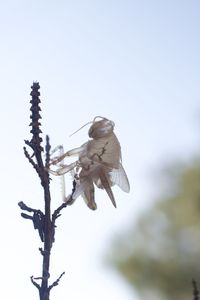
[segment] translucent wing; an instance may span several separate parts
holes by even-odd
[[[86,185],[85,187],[84,194],[83,192],[82,196],[87,205],[90,209],[94,210],[98,207],[97,206],[95,202],[94,193],[94,186],[92,182],[89,183],[91,184]]]
[[[109,174],[111,182],[114,184],[118,185],[123,191],[128,193],[130,190],[130,185],[128,179],[128,178],[122,165],[123,164],[119,164],[119,168],[117,169],[112,169],[112,170]]]
[[[100,172],[100,177],[101,183],[103,187],[106,191],[111,201],[115,208],[116,206],[116,204],[114,196],[108,180],[104,172]]]
[[[89,208],[93,210],[94,210],[97,208],[94,197],[94,186],[92,181],[83,180],[82,182],[78,181],[77,182],[75,191],[72,197],[73,199],[74,200],[78,198],[81,195]]]
[[[87,182],[83,182],[81,183],[77,181],[76,184],[75,192],[74,192],[72,197],[74,200],[78,198],[79,196],[83,194],[87,184]]]

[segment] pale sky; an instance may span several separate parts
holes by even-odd
[[[199,142],[200,92],[199,88],[200,74],[200,2],[192,0],[106,1],[59,1],[44,0],[26,1],[0,1],[0,36],[1,40],[0,55],[1,107],[0,114],[1,136],[1,217],[0,221],[1,235],[0,266],[1,295],[6,295],[6,299],[36,299],[37,291],[30,282],[30,275],[41,276],[41,257],[38,250],[41,245],[39,239],[30,222],[21,218],[17,204],[20,200],[35,208],[43,208],[42,190],[37,176],[23,154],[23,140],[32,138],[29,132],[30,87],[33,81],[39,81],[41,88],[42,128],[44,136],[50,134],[52,146],[63,144],[67,150],[79,146],[88,140],[86,127],[69,139],[69,135],[81,126],[98,115],[107,117],[116,123],[115,131],[120,141],[122,149],[123,165],[128,175],[131,187],[131,194],[125,194],[116,187],[114,191],[118,208],[113,207],[105,192],[101,191],[96,192],[97,211],[93,212],[88,209],[82,199],[78,198],[74,205],[66,209],[57,223],[56,242],[52,251],[51,281],[55,280],[62,272],[67,271],[59,286],[52,290],[52,299],[57,300],[67,299],[74,300],[84,299],[141,300],[136,295],[134,299],[129,287],[121,277],[103,263],[106,254],[110,252],[112,241],[137,219],[142,211],[149,205],[159,186],[153,178],[155,172],[166,163],[178,159],[184,160],[199,152]],[[61,202],[58,179],[54,179],[52,185],[52,205],[55,209]],[[71,177],[67,176],[67,189],[71,190]]]

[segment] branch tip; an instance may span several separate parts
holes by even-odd
[[[39,95],[40,97],[40,93],[39,91],[40,87],[39,82],[33,82],[33,84],[31,87],[32,90],[30,94],[32,98],[30,102],[31,104],[31,109],[30,107],[31,114],[30,116],[31,122],[29,126],[31,126],[31,130],[30,131],[32,134],[31,144],[35,151],[37,148],[37,151],[42,152],[43,150],[42,145],[41,147],[42,138],[40,137],[40,133],[42,133],[42,130],[40,128],[41,123],[40,122],[41,116],[39,112],[41,111],[41,109],[39,105],[41,101],[40,100]]]
[[[49,291],[54,287],[58,285],[60,280],[61,280],[62,276],[66,273],[64,272],[62,272],[60,276],[59,276],[57,280],[56,280],[50,285],[48,289],[49,289]]]
[[[34,276],[31,276],[30,278],[33,285],[40,291],[41,288],[39,284],[34,280]]]
[[[193,300],[199,300],[200,299],[199,296],[199,289],[198,289],[196,281],[194,279],[192,280],[193,290],[193,296],[194,296]]]

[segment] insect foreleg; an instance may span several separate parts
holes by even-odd
[[[83,145],[80,147],[78,147],[68,151],[63,155],[67,156],[76,156],[80,154],[83,150],[84,149]]]
[[[75,156],[80,154],[83,150],[83,146],[77,148],[75,148],[71,150],[67,151],[67,152],[60,156],[55,158],[56,159],[52,159],[49,165],[55,165],[63,160],[65,157],[70,156]]]
[[[63,175],[68,172],[72,170],[77,166],[77,162],[74,162],[69,165],[63,165],[56,170],[56,171],[49,169],[49,172],[50,174],[58,176]]]
[[[64,151],[63,145],[59,145],[57,146],[51,151],[51,155],[54,153],[59,150],[60,154],[65,152]]]

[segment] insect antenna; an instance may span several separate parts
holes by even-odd
[[[108,122],[108,119],[104,117],[98,116],[96,116],[93,120],[93,121],[88,122],[82,126],[77,130],[71,134],[70,134],[69,138],[70,137],[79,131],[86,126],[92,123],[95,123],[96,119],[99,118],[104,119],[102,120],[107,120]]]
[[[70,134],[69,138],[70,137],[76,133],[89,124],[93,123],[93,121],[89,121],[91,122],[88,122],[82,126],[77,130],[71,134]]]
[[[79,128],[79,129],[75,131],[71,134],[70,133],[70,137],[73,135],[86,126],[94,122],[95,121],[92,121],[88,122]]]

